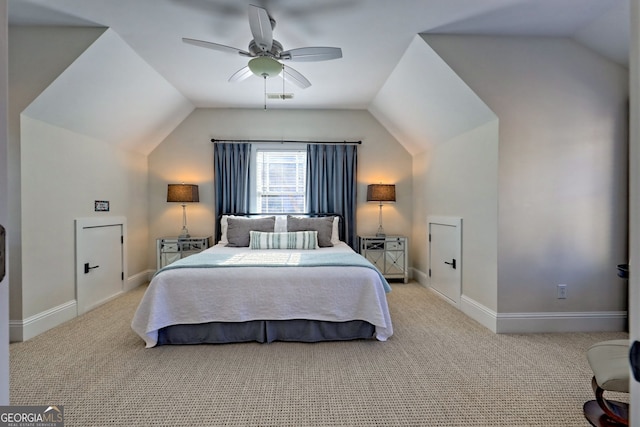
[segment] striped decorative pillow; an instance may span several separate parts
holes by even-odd
[[[250,242],[249,247],[252,249],[317,249],[318,245],[317,231],[278,232],[270,232],[250,231]]]

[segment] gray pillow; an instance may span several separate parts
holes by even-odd
[[[273,232],[275,224],[275,216],[270,217],[258,218],[227,217],[227,238],[228,242],[226,246],[231,247],[248,247],[250,242],[250,231]]]
[[[287,216],[287,231],[318,231],[318,247],[330,247],[334,245],[331,240],[333,228],[333,223],[334,217],[331,216],[325,217],[312,218]]]

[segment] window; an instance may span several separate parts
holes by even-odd
[[[306,150],[282,150],[257,148],[255,152],[255,174],[252,180],[253,207],[256,212],[269,213],[300,213],[305,212],[306,172]]]

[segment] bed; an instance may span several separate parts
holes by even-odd
[[[215,246],[171,264],[156,272],[141,301],[132,321],[132,328],[145,342],[146,347],[171,344],[215,344],[253,341],[262,342],[285,341],[311,342],[362,339],[386,340],[394,333],[385,294],[392,289],[374,266],[337,237],[337,217],[307,218],[302,221],[287,215],[285,226],[267,221],[266,225],[258,223],[265,218],[226,218],[220,219],[221,237]],[[247,230],[249,234],[249,245],[245,246]],[[237,234],[236,222],[243,224]],[[233,235],[243,237],[239,243]],[[326,227],[331,219],[330,232]]]

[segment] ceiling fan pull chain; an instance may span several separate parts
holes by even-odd
[[[266,88],[267,82],[266,84],[267,77],[265,74],[263,78],[264,80],[264,110],[268,109],[267,108],[267,95]]]

